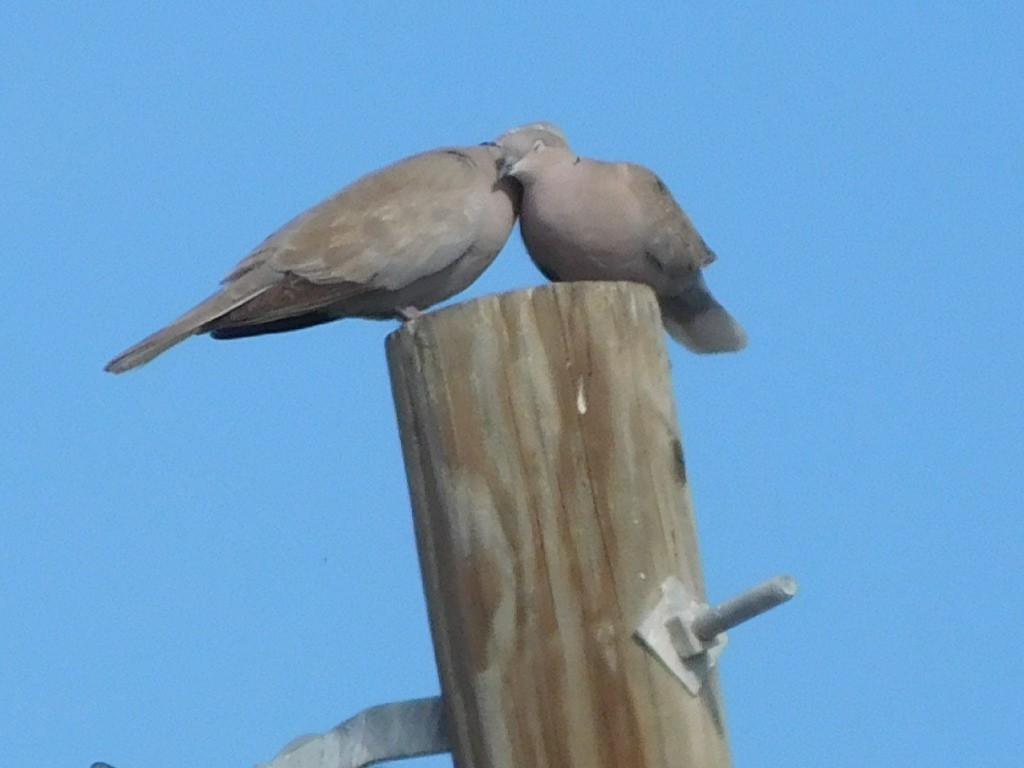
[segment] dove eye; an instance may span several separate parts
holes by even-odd
[[[546,144],[540,138],[534,142],[532,150],[533,151],[539,152],[546,148]]]

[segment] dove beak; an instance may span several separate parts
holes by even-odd
[[[507,157],[502,166],[499,174],[500,178],[506,178],[514,175],[517,169],[518,159],[511,157]]]

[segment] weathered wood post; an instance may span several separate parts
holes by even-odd
[[[632,635],[665,578],[675,575],[701,600],[704,594],[690,499],[657,303],[648,288],[626,283],[569,283],[486,297],[412,320],[388,337],[387,350],[415,518],[417,539],[453,757],[458,768],[664,768],[682,766],[721,768],[730,763],[715,673],[694,697]]]

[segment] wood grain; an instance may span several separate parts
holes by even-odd
[[[455,764],[461,768],[658,768],[681,765],[720,768],[730,764],[717,682],[713,677],[694,698],[632,637],[643,614],[657,601],[659,584],[673,574],[700,595],[704,594],[690,499],[657,303],[649,288],[629,283],[564,283],[480,299],[417,318],[389,336],[387,350],[415,518],[418,546]]]

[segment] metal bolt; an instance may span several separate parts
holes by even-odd
[[[791,599],[797,593],[797,583],[791,576],[780,575],[766,581],[716,606],[709,606],[693,620],[692,629],[695,635],[703,641],[708,642],[727,630]]]

